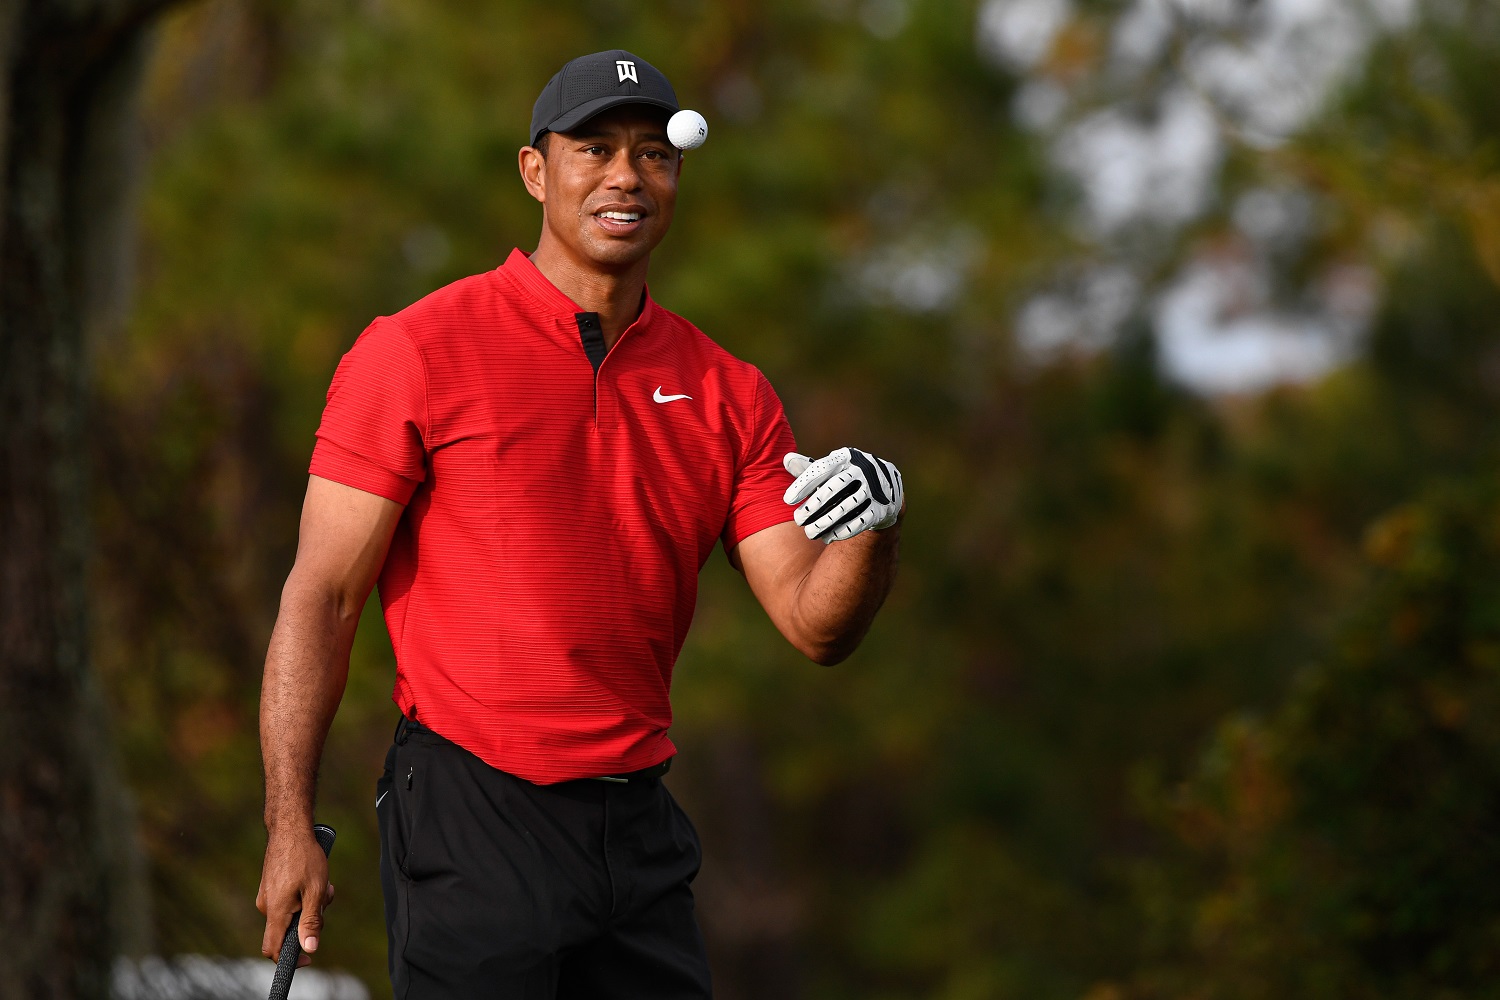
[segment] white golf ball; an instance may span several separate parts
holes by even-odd
[[[677,112],[669,120],[667,129],[670,141],[681,150],[687,150],[699,147],[706,141],[708,126],[702,115],[695,111],[685,109]]]

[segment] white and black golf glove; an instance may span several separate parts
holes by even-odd
[[[843,447],[816,461],[797,453],[788,453],[782,461],[786,470],[797,477],[785,493],[784,502],[798,506],[793,518],[810,539],[819,538],[826,542],[846,540],[870,528],[881,529],[894,525],[903,507],[904,493],[901,474],[891,463],[856,448]]]

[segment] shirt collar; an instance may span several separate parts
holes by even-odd
[[[497,271],[509,279],[551,317],[565,324],[568,329],[574,329],[577,315],[585,311],[543,275],[531,260],[529,254],[516,247]],[[643,332],[655,318],[656,309],[647,285],[643,290],[643,304],[640,314],[629,326],[625,332]]]

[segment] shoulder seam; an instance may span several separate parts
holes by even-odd
[[[753,366],[750,366],[755,373],[756,377],[756,383],[752,413],[752,426],[758,426],[759,422],[759,411],[765,386],[767,382],[763,373]]]
[[[431,451],[432,420],[430,410],[430,382],[425,355],[416,339],[400,320],[395,316],[388,316],[387,319],[403,334],[410,344],[418,359],[422,374],[423,386],[424,428],[423,439],[424,449]]]
[[[763,394],[768,382],[764,375],[756,366],[745,363],[755,374],[755,388],[752,408],[751,421],[747,429],[749,436],[753,436],[759,426],[759,410],[762,403]],[[737,462],[737,472],[744,467],[744,463],[749,450],[748,441],[741,440],[741,452]]]

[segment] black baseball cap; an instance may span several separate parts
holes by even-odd
[[[665,76],[653,66],[629,52],[617,49],[590,54],[571,60],[549,80],[535,103],[531,122],[530,141],[533,146],[546,131],[567,132],[602,111],[624,104],[642,104],[662,108],[671,115],[680,110],[675,92]]]

